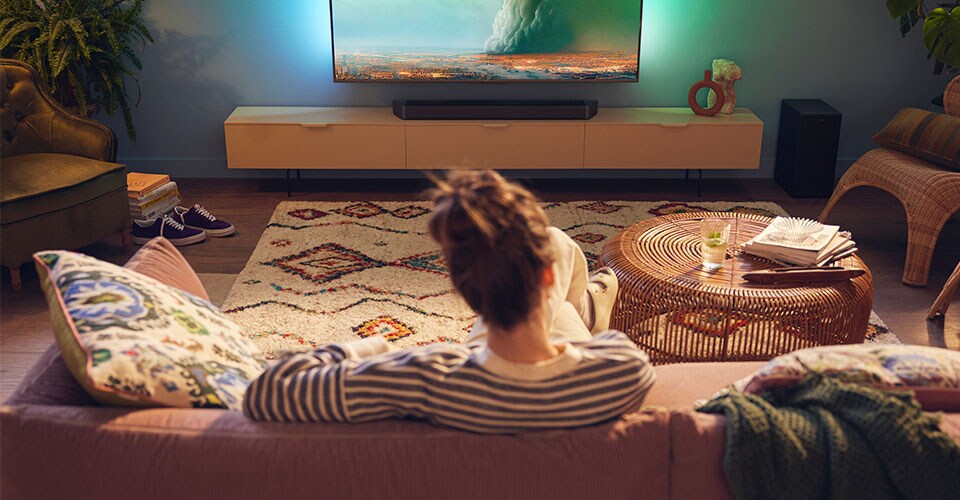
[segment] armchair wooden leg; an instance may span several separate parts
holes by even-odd
[[[935,301],[928,315],[928,319],[933,319],[937,317],[944,316],[960,285],[960,265],[959,263],[945,284],[943,289]]]
[[[122,243],[123,248],[126,250],[130,250],[133,246],[132,234],[130,229],[126,228],[120,232]]]
[[[20,266],[14,266],[12,267],[8,267],[11,277],[11,282],[12,288],[16,291],[20,291],[22,287],[22,282],[20,270]]]

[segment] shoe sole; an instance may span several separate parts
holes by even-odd
[[[602,313],[596,307],[596,301],[598,297],[594,296],[590,299],[594,301],[594,324],[590,334],[596,334],[608,330],[612,314],[612,310],[615,308],[619,290],[619,283],[615,274],[608,266],[597,271],[608,270],[612,276],[614,282],[607,284],[599,280],[592,281],[599,272],[590,276],[590,283],[606,287],[597,295],[602,295],[604,300],[610,300],[609,308],[604,307]]]
[[[231,235],[235,233],[235,227],[232,226],[228,228],[216,230],[206,229],[200,227],[187,225],[187,227],[204,231],[205,234],[210,237],[225,237]]]
[[[168,239],[174,246],[183,246],[198,243],[206,239],[206,233],[200,233],[196,235],[184,238]],[[145,244],[155,237],[146,238],[133,236],[133,242],[136,244],[141,245]]]

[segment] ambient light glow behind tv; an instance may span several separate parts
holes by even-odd
[[[639,74],[639,46],[642,5],[640,0],[330,0],[333,49],[334,81],[341,82],[527,81],[637,81]]]

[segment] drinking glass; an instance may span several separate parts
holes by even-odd
[[[731,228],[729,221],[722,219],[710,218],[701,220],[701,239],[702,265],[705,270],[714,271],[721,269],[726,256],[727,247]]]

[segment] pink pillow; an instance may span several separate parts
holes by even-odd
[[[208,295],[200,280],[190,265],[183,256],[170,241],[162,237],[158,237],[149,241],[126,263],[125,268],[145,275],[163,283],[209,301]]]
[[[773,359],[757,372],[735,383],[735,388],[752,393],[759,393],[774,388],[794,385],[810,373],[819,373],[848,382],[870,385],[881,388],[909,390],[914,392],[919,403],[926,411],[960,411],[960,353],[941,348],[895,344],[882,344],[872,345],[861,344],[857,345],[826,346],[800,350]]]

